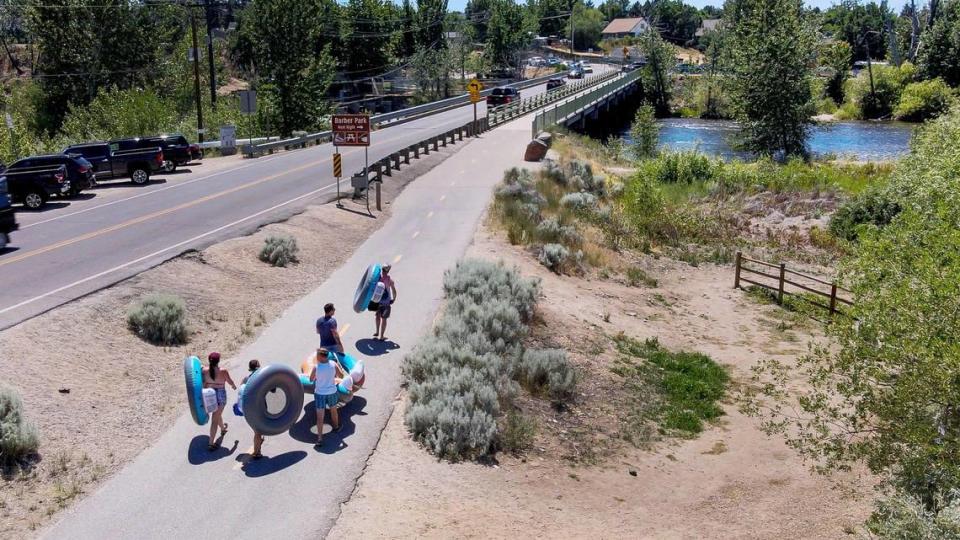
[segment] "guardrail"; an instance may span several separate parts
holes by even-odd
[[[568,83],[558,88],[531,98],[523,99],[517,102],[502,105],[487,109],[491,126],[495,126],[522,115],[580,92],[587,88],[591,87],[618,76],[619,72],[609,71],[604,73],[578,80],[572,83]]]
[[[388,125],[395,125],[470,104],[469,93],[458,96],[421,105],[402,109],[393,112],[370,116],[371,127],[376,128]],[[332,133],[329,129],[321,132],[254,145],[247,145],[243,147],[243,153],[249,157],[256,157],[264,153],[271,153],[278,149],[302,148],[312,144],[319,144],[332,140]],[[505,85],[510,87],[523,89],[541,84],[559,74],[550,74],[544,76]],[[492,88],[481,91],[481,96],[487,96],[492,92]]]
[[[433,135],[404,148],[393,152],[375,161],[351,176],[351,182],[357,194],[367,187],[367,182],[382,182],[384,176],[388,177],[392,176],[392,172],[401,168],[401,164],[409,165],[411,158],[417,159],[422,155],[429,155],[431,151],[439,151],[440,148],[477,135],[490,129],[490,125],[486,118],[481,118],[440,134]]]
[[[641,73],[638,69],[624,74],[616,73],[617,76],[606,82],[591,91],[564,102],[558,104],[552,108],[546,109],[534,117],[532,124],[532,132],[534,138],[548,126],[560,123],[564,123],[580,111],[597,103],[611,95],[624,89],[639,80]]]

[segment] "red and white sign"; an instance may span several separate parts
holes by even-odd
[[[332,116],[333,145],[337,146],[370,146],[370,124],[368,115],[354,114],[341,114]]]

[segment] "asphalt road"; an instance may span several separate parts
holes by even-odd
[[[259,358],[264,364],[281,362],[296,367],[316,347],[314,324],[325,302],[332,301],[339,307],[337,314],[347,351],[357,354],[366,363],[367,385],[344,410],[342,432],[326,434],[322,450],[313,449],[315,415],[312,396],[305,399],[305,414],[288,434],[267,438],[262,461],[249,460],[253,434],[243,420],[226,412],[231,429],[220,451],[207,452],[207,427],[197,427],[185,413],[159,441],[43,533],[44,537],[77,539],[112,538],[148,539],[157,538],[321,538],[329,531],[338,516],[340,504],[348,499],[392,411],[400,388],[400,362],[429,328],[442,299],[442,274],[462,256],[505,168],[522,165],[523,149],[529,138],[529,116],[468,141],[464,148],[406,187],[394,203],[390,220],[359,247],[350,259],[317,289],[291,307],[257,339],[227,363],[236,379],[249,358]],[[399,295],[388,329],[388,345],[372,341],[373,314],[354,314],[350,307],[354,290],[365,266],[375,262],[392,262]],[[304,174],[288,183],[312,181]],[[229,391],[229,404],[235,402],[235,392]],[[296,157],[308,163],[316,157]],[[252,194],[241,200],[253,202]]]
[[[13,233],[11,246],[0,253],[0,330],[136,274],[191,249],[199,249],[223,239],[243,234],[298,212],[308,205],[335,197],[336,185],[332,172],[332,146],[327,144],[250,160],[231,160],[229,165],[198,164],[175,174],[158,174],[149,185],[139,188],[106,183],[85,200],[64,201],[53,200],[46,211],[17,213],[22,230]],[[374,132],[368,158],[372,162],[427,137],[465,124],[474,118],[470,105]],[[342,149],[345,175],[363,169],[364,149]],[[545,92],[545,85],[522,90],[523,98]],[[342,190],[350,191],[348,178],[344,180]],[[485,105],[479,104],[479,114],[485,114]]]

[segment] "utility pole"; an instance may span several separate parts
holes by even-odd
[[[204,0],[204,4],[207,30],[207,42],[211,102],[211,106],[215,108],[216,102],[216,82],[214,62],[214,52],[213,45],[211,0]]]
[[[198,139],[201,144],[204,140],[203,127],[202,105],[200,90],[199,61],[199,55],[197,35],[197,25],[196,21],[195,10],[191,8],[190,11],[193,51],[191,60],[193,64],[194,74],[194,83],[196,106]]]
[[[571,62],[576,60],[575,54],[574,43],[574,20],[575,0],[572,0],[570,6],[570,46]]]

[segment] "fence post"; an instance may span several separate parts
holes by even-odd
[[[837,286],[836,282],[833,282],[831,287],[830,306],[830,314],[832,315],[836,312],[837,292]]]
[[[392,170],[391,161],[389,157],[381,160],[378,165],[378,169],[382,169],[385,176],[392,177]]]
[[[785,263],[780,263],[779,283],[778,296],[778,303],[781,304],[783,299],[785,283]]]
[[[414,158],[419,159],[419,152],[420,148],[419,143],[413,145]]]
[[[735,258],[735,282],[734,287],[735,289],[739,288],[741,268],[741,262],[742,252],[737,250]]]

